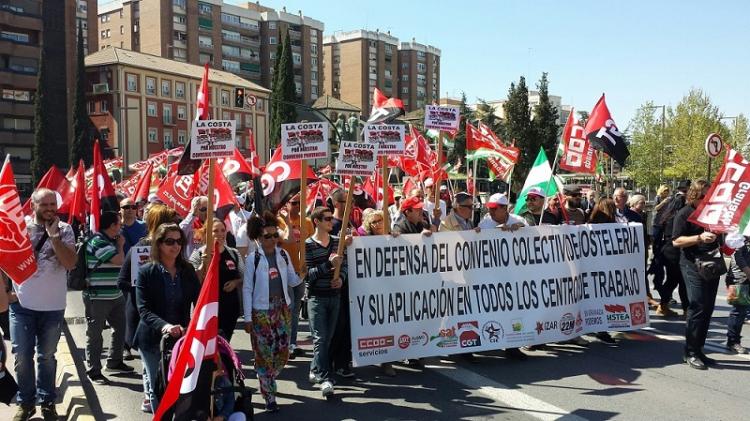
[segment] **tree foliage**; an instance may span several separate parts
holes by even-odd
[[[273,77],[273,82],[271,98],[271,144],[279,144],[281,137],[281,124],[291,123],[296,122],[297,116],[295,108],[293,104],[297,102],[296,88],[294,79],[294,75],[292,51],[290,38],[288,30],[282,46],[277,48],[277,60]]]
[[[528,97],[528,89],[526,85],[525,78],[521,76],[517,85],[511,82],[506,103],[504,104],[506,137],[506,141],[514,141],[521,153],[518,162],[515,167],[513,181],[513,190],[521,186],[538,153],[540,142],[535,138],[531,124],[531,120]]]
[[[461,169],[465,170],[465,165],[464,158],[466,154],[466,124],[469,124],[474,118],[474,114],[467,104],[467,99],[465,93],[462,92],[461,101],[459,105],[460,121],[459,128],[454,140],[454,146],[448,153],[448,161],[455,165],[460,159],[463,163]]]
[[[37,185],[48,169],[54,165],[54,148],[50,147],[54,144],[54,134],[48,131],[46,117],[52,113],[55,107],[51,104],[45,92],[48,82],[47,68],[45,57],[45,48],[41,47],[37,85],[34,102],[34,143],[32,149],[31,171],[32,181],[32,185]]]
[[[91,166],[93,157],[93,141],[91,137],[91,125],[88,114],[86,104],[86,83],[82,27],[79,24],[78,31],[77,60],[76,77],[76,87],[74,95],[73,112],[74,137],[70,150],[70,165],[75,166],[82,158],[86,166]]]
[[[548,157],[553,157],[556,153],[558,145],[560,129],[558,122],[559,113],[557,108],[550,102],[548,89],[549,84],[546,72],[543,72],[537,87],[539,94],[539,102],[534,108],[534,117],[532,124],[534,135],[536,139],[544,149]]]
[[[664,150],[662,148],[663,141],[662,136],[661,114],[657,116],[658,108],[654,107],[652,102],[647,102],[638,109],[628,128],[631,132],[629,149],[631,153],[626,168],[638,185],[655,186],[661,182]]]

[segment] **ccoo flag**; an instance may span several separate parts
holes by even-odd
[[[22,283],[36,272],[37,266],[35,255],[28,235],[20,201],[15,182],[14,175],[10,162],[10,155],[7,155],[0,173],[0,252],[4,256],[0,261],[0,270],[4,271],[17,285]]]

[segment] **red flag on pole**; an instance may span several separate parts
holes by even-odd
[[[262,175],[262,172],[259,163],[259,157],[256,149],[254,133],[252,129],[248,129],[248,147],[250,155],[249,160],[251,171],[253,177]]]
[[[19,196],[16,187],[13,171],[10,162],[10,155],[7,155],[0,173],[0,253],[4,256],[0,260],[0,269],[6,273],[16,284],[21,284],[36,272],[37,268],[36,259],[28,235]]]
[[[56,192],[58,192],[58,212],[63,213],[62,205],[65,201],[65,197],[61,195],[68,191],[69,181],[62,173],[57,166],[53,165],[42,178],[35,189],[43,188],[47,188]],[[29,198],[23,206],[23,211],[24,215],[31,215],[31,201]]]
[[[134,204],[140,201],[146,201],[148,198],[150,192],[152,175],[153,171],[153,164],[149,163],[147,167],[140,173],[140,178],[136,188],[134,192],[130,197]]]
[[[83,225],[85,222],[87,207],[86,199],[85,176],[85,166],[82,159],[80,160],[78,169],[74,176],[73,180],[70,184],[70,189],[68,195],[70,198],[69,212],[68,210],[69,217],[68,222],[72,223],[74,219],[78,221]]]
[[[585,173],[594,174],[596,171],[597,157],[594,149],[584,134],[584,128],[574,119],[574,110],[571,110],[562,133],[562,154],[559,160],[559,167],[564,170],[579,173]]]
[[[102,211],[109,210],[119,210],[119,204],[117,201],[116,194],[104,165],[101,154],[99,142],[97,139],[94,145],[93,160],[93,171],[91,188],[89,192],[91,203],[91,213],[90,226],[91,232],[98,232],[99,228],[99,221]]]
[[[202,407],[200,400],[212,399],[213,395],[208,393],[204,396],[199,393],[195,393],[199,378],[205,377],[207,369],[202,366],[217,355],[219,270],[219,263],[221,256],[218,243],[216,243],[203,285],[184,339],[183,346],[180,348],[173,373],[153,418],[154,421],[160,421],[170,409],[174,409],[174,420],[188,419],[195,413],[189,413],[193,407]]]
[[[605,95],[603,94],[591,112],[583,132],[593,148],[602,151],[619,163],[619,165],[624,166],[626,158],[630,155],[624,136],[620,132],[613,119],[605,101]]]
[[[204,73],[199,90],[197,94],[196,105],[196,113],[195,120],[204,120],[209,119],[209,94],[208,81],[209,65],[207,62],[204,67]],[[201,163],[201,160],[194,160],[190,158],[191,150],[191,142],[189,139],[180,158],[177,170],[179,175],[187,175],[192,174],[197,170]]]

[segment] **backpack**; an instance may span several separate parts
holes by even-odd
[[[254,254],[254,263],[253,280],[253,284],[255,284],[256,278],[257,267],[258,267],[261,257],[261,256],[258,250],[256,250]],[[290,264],[289,259],[285,250],[281,249],[280,253],[284,260],[287,266],[291,265]]]
[[[81,291],[87,288],[87,277],[89,272],[86,260],[86,248],[90,239],[82,236],[76,246],[76,252],[77,258],[75,267],[67,272],[67,285],[69,289]]]

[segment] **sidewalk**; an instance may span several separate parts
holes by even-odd
[[[57,411],[61,420],[71,420],[88,421],[94,419],[88,406],[87,399],[79,378],[76,363],[70,351],[69,342],[71,336],[67,323],[64,323],[62,335],[58,344],[56,356],[57,362],[56,384],[57,388]],[[18,408],[14,403],[9,406],[0,404],[0,420],[11,420],[15,414]],[[11,373],[16,377],[14,367],[14,356],[11,351],[10,341],[5,342],[8,353],[7,365]],[[31,420],[42,420],[40,409],[37,405],[37,413]],[[84,363],[80,360],[79,365]]]

